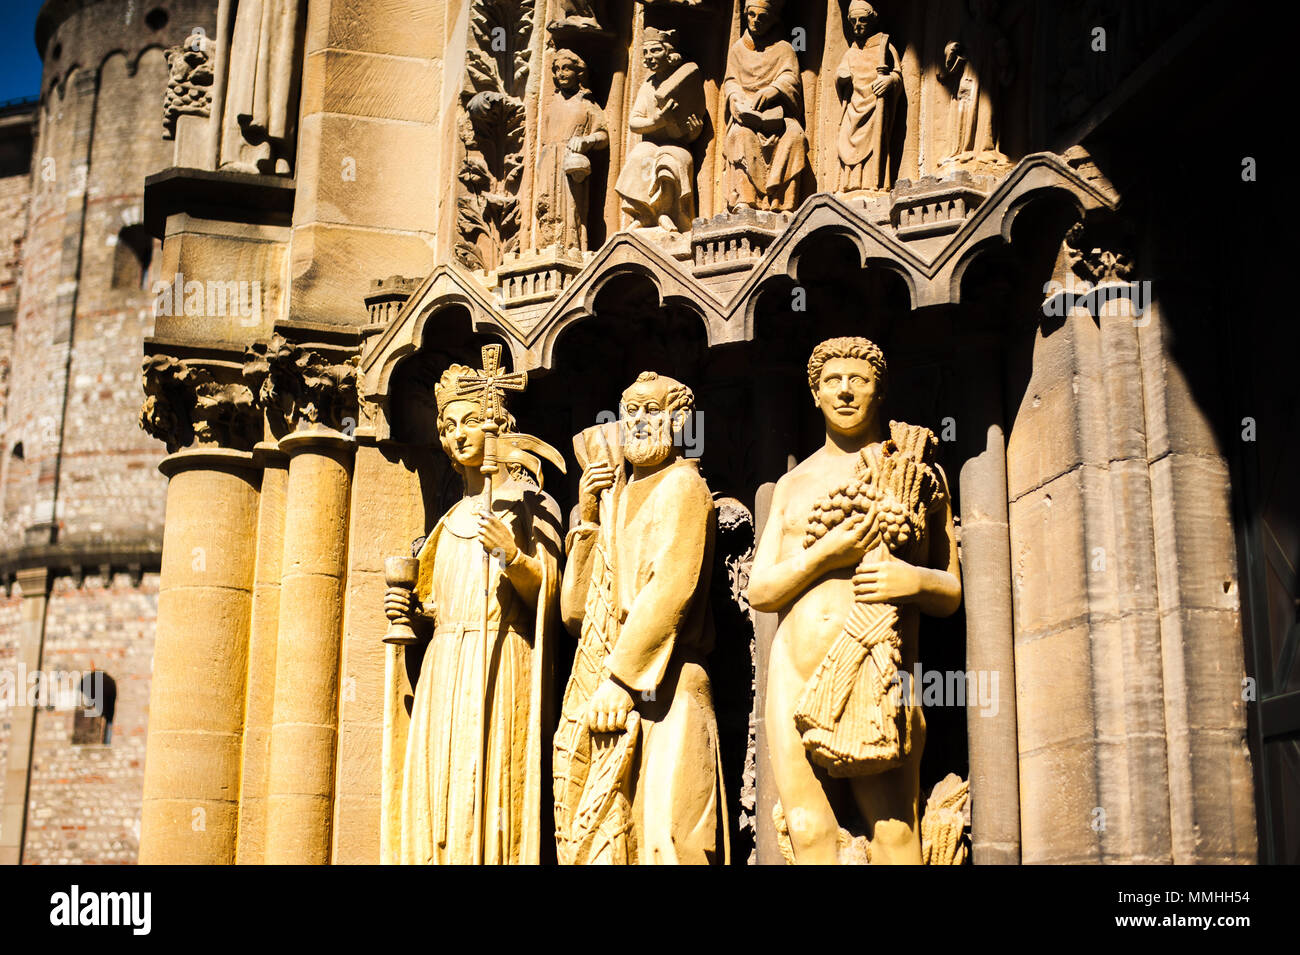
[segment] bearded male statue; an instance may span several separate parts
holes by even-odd
[[[694,461],[683,457],[681,434],[694,410],[692,390],[671,378],[646,371],[621,395],[620,420],[586,430],[573,441],[583,472],[579,488],[580,523],[567,536],[568,559],[561,590],[561,616],[580,641],[562,704],[553,762],[557,851],[561,864],[725,864],[728,851],[717,729],[705,659],[714,639],[707,600],[716,519],[711,494]]]

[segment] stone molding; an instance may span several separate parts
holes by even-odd
[[[693,257],[677,258],[654,241],[653,230],[622,231],[605,242],[566,283],[558,283],[550,299],[527,310],[510,309],[495,292],[496,273],[473,273],[454,263],[439,266],[420,285],[384,332],[369,340],[358,371],[361,401],[376,405],[375,436],[383,441],[390,434],[383,413],[393,370],[401,360],[419,349],[442,311],[456,305],[468,310],[475,333],[501,336],[511,351],[511,367],[524,370],[552,367],[555,342],[566,327],[593,315],[596,295],[612,277],[632,273],[646,277],[657,287],[662,302],[686,305],[701,316],[709,346],[752,340],[757,290],[773,278],[797,279],[798,262],[809,238],[818,235],[842,235],[857,247],[863,267],[887,268],[903,277],[913,308],[958,303],[964,271],[983,249],[1008,242],[1016,216],[1028,203],[1050,194],[1067,197],[1083,218],[1117,209],[1121,199],[1103,177],[1089,175],[1084,156],[1037,153],[1024,158],[993,184],[981,202],[964,201],[960,222],[941,235],[909,236],[889,220],[889,196],[875,204],[825,193],[810,196],[791,217],[762,221],[764,229],[780,226],[758,255],[739,263],[737,271],[720,272],[698,267]],[[939,197],[970,188],[968,178],[947,177],[919,182],[900,181],[893,194],[913,205],[924,200],[927,188]],[[722,216],[694,223],[703,238],[726,230]],[[754,214],[742,211],[737,222]]]

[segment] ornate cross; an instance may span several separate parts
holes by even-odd
[[[482,358],[483,366],[476,375],[460,377],[456,394],[461,397],[477,397],[480,402],[481,412],[486,423],[504,424],[506,417],[504,403],[504,391],[524,391],[527,383],[527,372],[503,373],[500,369],[501,344],[489,344],[482,346]]]

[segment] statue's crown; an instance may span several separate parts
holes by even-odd
[[[439,415],[443,412],[446,406],[454,400],[472,400],[458,394],[460,378],[474,375],[475,371],[466,365],[453,363],[444,372],[435,386],[435,398]]]

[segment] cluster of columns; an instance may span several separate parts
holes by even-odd
[[[339,672],[354,439],[333,429],[311,428],[245,452],[225,449],[182,450],[161,465],[169,483],[144,791],[140,859],[141,864],[329,863],[337,733]]]

